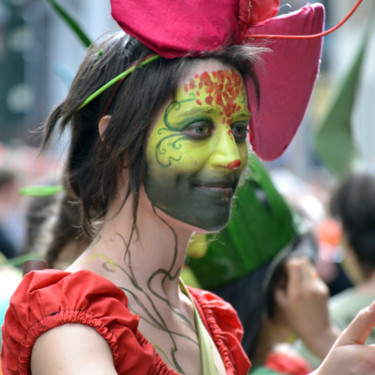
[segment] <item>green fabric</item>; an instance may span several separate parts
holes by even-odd
[[[361,69],[368,41],[369,32],[367,32],[357,53],[347,73],[343,79],[337,93],[320,126],[315,141],[315,147],[318,154],[327,167],[335,174],[340,177],[344,177],[351,169],[358,156],[358,151],[353,138],[352,131],[351,117],[355,100],[357,89],[360,79]]]
[[[91,45],[91,41],[89,37],[87,35],[73,18],[65,9],[53,0],[47,0],[59,16],[63,19],[76,35],[78,37],[85,47],[89,47]]]
[[[199,343],[201,360],[202,366],[202,375],[217,375],[218,371],[216,367],[212,353],[213,353],[213,342],[204,325],[198,311],[190,294],[188,290],[184,284],[182,280],[180,280],[180,285],[181,289],[186,296],[190,299],[193,305],[194,309],[194,314],[197,333]]]
[[[369,306],[375,299],[375,291],[371,294],[366,294],[358,292],[355,288],[350,288],[330,298],[329,305],[329,309],[331,318],[336,325],[341,329],[345,329],[348,325],[354,318],[360,310]],[[366,345],[375,344],[375,331],[373,330],[366,341]]]
[[[242,185],[238,187],[233,203],[231,219],[223,230],[215,234],[206,234],[207,253],[202,257],[195,258],[191,256],[187,256],[187,264],[192,270],[196,278],[203,289],[212,289],[220,287],[242,277],[259,268],[273,258],[283,248],[293,240],[296,235],[295,220],[289,207],[281,195],[274,186],[266,168],[255,155],[251,153],[248,164],[250,173],[245,179]]]

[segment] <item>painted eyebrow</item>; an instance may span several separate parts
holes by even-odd
[[[177,118],[182,117],[195,117],[205,115],[209,115],[214,114],[218,112],[218,110],[212,107],[204,106],[200,106],[198,107],[192,108],[185,110],[178,114],[177,113]],[[242,110],[242,111],[236,113],[234,117],[242,117],[242,116],[246,117],[250,119],[251,115],[249,111],[246,111]]]
[[[236,118],[241,117],[246,117],[247,120],[248,118],[249,122],[251,118],[251,114],[250,111],[239,111],[241,112],[237,112],[234,117]]]
[[[217,110],[211,107],[205,106],[207,107],[201,106],[193,108],[181,111],[181,113],[176,116],[179,117],[184,117],[188,116],[192,117],[204,115],[208,115],[213,114],[217,112]]]

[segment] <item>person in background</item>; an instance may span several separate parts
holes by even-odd
[[[343,263],[343,270],[350,279],[352,286],[330,297],[329,302],[329,308],[330,318],[340,330],[344,330],[358,313],[375,300],[375,177],[374,173],[370,170],[354,172],[338,183],[332,192],[329,204],[331,219],[335,221],[335,226],[341,226],[340,232],[341,244],[344,254]],[[316,368],[320,365],[322,358],[317,357],[299,341],[296,346],[296,350]],[[367,344],[375,344],[375,334],[372,330],[367,339]]]
[[[375,175],[373,171],[354,172],[343,180],[333,192],[330,203],[331,215],[341,223],[343,230],[343,244],[345,254],[344,263],[346,272],[353,282],[354,286],[330,298],[330,313],[332,318],[341,329],[347,327],[357,313],[372,302],[375,298]],[[367,343],[375,344],[375,333],[373,330],[368,337]]]
[[[342,253],[340,244],[341,240],[341,228],[339,223],[331,218],[327,210],[329,198],[329,193],[332,189],[333,183],[333,179],[326,175],[320,176],[313,176],[308,179],[301,178],[288,169],[279,167],[270,169],[270,175],[277,188],[290,205],[304,216],[309,223],[317,239],[319,250],[316,265],[320,276],[327,285],[331,296],[353,285],[342,268]]]

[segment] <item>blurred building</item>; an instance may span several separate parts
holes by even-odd
[[[43,122],[52,106],[58,103],[64,96],[83,56],[85,49],[83,45],[63,21],[53,10],[48,1],[32,0],[1,0],[0,5],[0,142],[7,142],[14,138],[19,138],[30,144],[38,144],[39,139],[28,131],[34,129]],[[81,26],[92,41],[108,29],[114,27],[114,23],[111,17],[109,1],[97,0],[65,0],[59,2],[73,17]]]

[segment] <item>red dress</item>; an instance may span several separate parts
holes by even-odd
[[[92,327],[107,341],[111,348],[115,367],[119,375],[147,374],[176,375],[166,364],[150,344],[137,329],[139,317],[131,313],[127,307],[127,297],[121,289],[106,279],[90,271],[81,271],[74,273],[55,270],[46,270],[27,273],[11,299],[2,329],[3,337],[1,360],[4,375],[30,375],[30,355],[35,340],[45,331],[66,323],[81,323]],[[243,332],[241,324],[233,308],[217,296],[209,292],[189,287],[190,293],[201,316],[218,349],[228,374],[246,375],[249,371],[250,363],[240,344]]]

